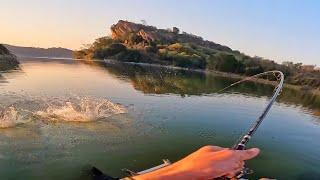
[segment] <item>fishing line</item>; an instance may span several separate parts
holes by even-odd
[[[250,139],[254,134],[266,116],[270,110],[275,101],[280,94],[282,90],[284,82],[284,74],[280,71],[268,71],[263,73],[257,74],[253,76],[247,77],[228,86],[216,92],[220,93],[226,90],[243,82],[248,81],[256,80],[260,81],[258,77],[268,74],[272,74],[276,79],[279,83],[276,86],[273,94],[267,105],[262,112],[255,122],[252,125],[248,131],[242,136],[240,138],[237,142],[232,148],[232,149],[237,150],[241,150],[245,149],[246,145]]]

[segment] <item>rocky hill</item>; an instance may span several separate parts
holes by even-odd
[[[1,44],[0,45],[0,71],[7,70],[11,69],[16,68],[18,67],[19,63],[17,60],[16,56],[12,54],[11,53],[6,47]]]
[[[314,66],[307,66],[300,63],[286,62],[279,64],[274,61],[256,56],[252,57],[223,45],[211,41],[205,40],[198,36],[185,32],[181,32],[179,28],[175,27],[167,29],[159,29],[153,26],[149,26],[121,20],[110,27],[111,32],[111,36],[107,36],[96,39],[92,44],[84,48],[73,53],[75,59],[111,59],[121,61],[152,63],[204,70],[228,72],[244,75],[252,75],[271,70],[281,70],[287,77],[286,81],[291,84],[315,88],[320,89],[320,71]]]
[[[3,45],[8,49],[14,54],[19,57],[26,57],[30,58],[35,57],[42,57],[61,58],[71,58],[72,56],[72,50],[67,49],[58,47],[56,48],[44,48],[28,47],[24,47],[8,45]]]
[[[129,43],[132,38],[136,39],[135,43],[139,43],[141,42],[147,44],[154,42],[162,44],[183,43],[191,43],[195,45],[227,52],[233,52],[231,48],[209,41],[205,40],[201,37],[184,32],[180,32],[179,28],[175,27],[171,29],[157,29],[156,27],[143,25],[121,20],[116,24],[111,27],[112,38],[127,43]]]
[[[109,58],[124,61],[155,63],[178,66],[190,68],[197,68],[204,69],[207,63],[207,59],[212,55],[223,52],[223,53],[230,54],[237,56],[241,55],[239,51],[234,51],[230,48],[204,39],[198,36],[184,32],[180,32],[179,28],[175,27],[168,29],[159,29],[155,27],[121,20],[117,23],[111,26],[111,37],[107,36],[98,39],[93,43],[91,47],[74,52],[74,57],[80,59],[100,59]]]

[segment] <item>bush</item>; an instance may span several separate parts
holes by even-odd
[[[184,47],[179,43],[174,43],[176,44],[172,44],[167,47],[170,51],[178,51]]]
[[[219,53],[209,57],[207,61],[207,69],[212,70],[214,70],[226,72],[238,73],[243,72],[244,65],[233,56],[234,55],[222,53]]]
[[[120,52],[125,51],[127,49],[126,46],[120,43],[114,43],[110,45],[109,48],[111,54],[116,54]]]
[[[201,57],[197,55],[188,55],[185,53],[178,53],[174,51],[168,51],[170,52],[159,57],[163,60],[169,61],[171,63],[175,66],[183,67],[188,68],[197,68],[204,69],[206,65],[206,60]]]
[[[119,53],[114,56],[114,59],[121,61],[138,62],[139,62],[143,61],[143,57],[141,53],[137,50],[125,50],[127,51],[123,51]]]
[[[101,59],[116,55],[117,54],[121,52],[127,51],[126,50],[126,46],[122,45],[124,44],[117,43],[113,43],[115,44],[112,44],[108,47],[103,49],[99,49],[94,52],[94,58]]]
[[[95,40],[95,41],[91,46],[90,48],[94,50],[99,49],[103,49],[108,47],[112,44],[115,43],[119,43],[117,42],[110,37],[106,36],[107,37],[102,37]]]
[[[86,54],[84,50],[80,50],[78,51],[74,51],[73,54],[73,58],[78,59],[83,59]]]
[[[158,50],[156,46],[147,46],[144,48],[147,53],[157,53]]]
[[[246,75],[250,76],[264,72],[263,68],[260,66],[256,66],[254,67],[246,67],[245,69],[245,73],[244,71],[245,75]]]

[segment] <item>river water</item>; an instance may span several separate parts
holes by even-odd
[[[0,73],[0,179],[89,179],[88,169],[93,165],[114,176],[122,177],[126,174],[121,169],[126,168],[136,171],[143,170],[162,163],[161,159],[177,160],[205,145],[211,144],[230,147],[262,111],[273,91],[273,86],[254,83],[245,83],[218,95],[214,92],[237,80],[216,75],[166,68],[124,64],[83,63],[71,60],[51,60],[27,59],[22,62],[20,70]],[[264,177],[282,179],[320,179],[320,97],[308,93],[286,88],[273,107],[257,133],[249,144],[250,147],[258,147],[262,150],[260,156],[246,164],[255,172],[248,178],[253,179]]]

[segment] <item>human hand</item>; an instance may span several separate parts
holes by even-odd
[[[244,161],[251,159],[255,157],[259,154],[260,150],[256,148],[245,150],[233,150],[216,146],[205,146],[181,160],[173,164],[155,171],[133,177],[134,179],[141,180],[145,180],[149,179],[156,180],[168,179],[166,180],[187,179],[192,179],[196,180],[201,179],[205,180],[225,176],[231,178],[233,177],[244,168]]]

